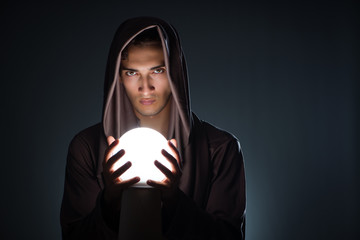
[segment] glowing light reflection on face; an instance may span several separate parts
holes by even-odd
[[[125,163],[130,161],[133,165],[124,173],[120,176],[120,180],[126,180],[137,176],[141,177],[139,182],[132,187],[149,188],[151,187],[145,183],[149,179],[157,181],[161,181],[165,179],[164,174],[154,165],[154,161],[157,160],[169,169],[171,170],[171,166],[168,160],[162,155],[161,150],[164,149],[169,153],[173,155],[172,151],[168,145],[166,138],[158,132],[150,128],[141,127],[130,130],[121,136],[119,144],[115,149],[114,154],[122,149],[126,150],[124,156],[117,161],[113,166],[113,170],[115,171]]]

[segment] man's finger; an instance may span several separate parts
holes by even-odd
[[[171,171],[166,167],[158,161],[156,160],[154,163],[155,165],[165,176],[167,178],[171,181],[173,181],[175,177],[174,174],[176,174],[176,172],[174,173]]]
[[[164,157],[169,161],[172,167],[171,166],[172,170],[173,171],[177,171],[181,170],[179,168],[179,161],[172,155],[165,150],[163,149],[161,152]]]
[[[133,165],[132,164],[129,160],[128,162],[127,162],[112,173],[112,177],[114,178],[118,178]]]
[[[115,162],[116,163],[125,153],[125,152],[122,148],[121,150],[109,158],[106,162],[103,167],[105,171],[106,170],[111,169]]]
[[[112,136],[108,136],[107,138],[107,142],[109,146],[115,141],[115,138]]]
[[[115,140],[114,140],[106,150],[105,153],[105,159],[104,159],[106,163],[114,154],[113,151],[115,150],[115,146],[119,143],[119,140],[117,139]]]
[[[135,177],[127,180],[123,180],[119,182],[119,183],[114,186],[115,188],[119,188],[120,191],[120,189],[122,190],[130,187],[136,183],[140,181],[140,177]]]
[[[148,185],[160,190],[165,190],[169,189],[170,185],[169,187],[169,184],[164,184],[166,183],[152,180],[147,180],[147,182],[146,182]]]
[[[177,144],[176,139],[172,139],[168,141],[168,145],[169,145],[171,150],[172,150],[174,156],[178,164],[180,165],[180,155],[177,148]]]
[[[178,145],[177,147],[177,143],[176,139],[171,139],[169,140],[177,149]]]

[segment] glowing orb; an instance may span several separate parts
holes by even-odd
[[[166,177],[154,164],[154,160],[158,161],[171,170],[170,162],[162,155],[161,150],[164,149],[173,156],[173,153],[168,144],[168,142],[164,136],[158,132],[150,128],[141,127],[133,129],[127,132],[120,137],[118,146],[115,149],[114,154],[123,149],[125,150],[125,154],[112,166],[114,171],[120,167],[125,163],[129,161],[132,163],[132,166],[120,176],[120,180],[127,180],[137,176],[140,177],[140,181],[132,187],[145,187],[149,188],[151,187],[145,183],[149,179],[157,181],[162,181]]]

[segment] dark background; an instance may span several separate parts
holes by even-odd
[[[64,173],[68,143],[77,132],[101,120],[103,80],[108,51],[114,32],[120,23],[130,17],[145,15],[161,17],[173,24],[180,34],[188,62],[191,89],[192,107],[199,117],[229,131],[238,137],[244,151],[247,181],[247,240],[342,239],[359,239],[360,196],[359,129],[359,9],[355,1],[263,2],[254,1],[180,2],[155,1],[127,1],[63,3],[6,2],[2,1],[0,10],[1,46],[1,186],[0,239],[61,239],[59,215],[63,191]]]

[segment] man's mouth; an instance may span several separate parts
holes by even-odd
[[[140,102],[142,105],[150,105],[154,103],[156,101],[153,99],[141,99]]]

